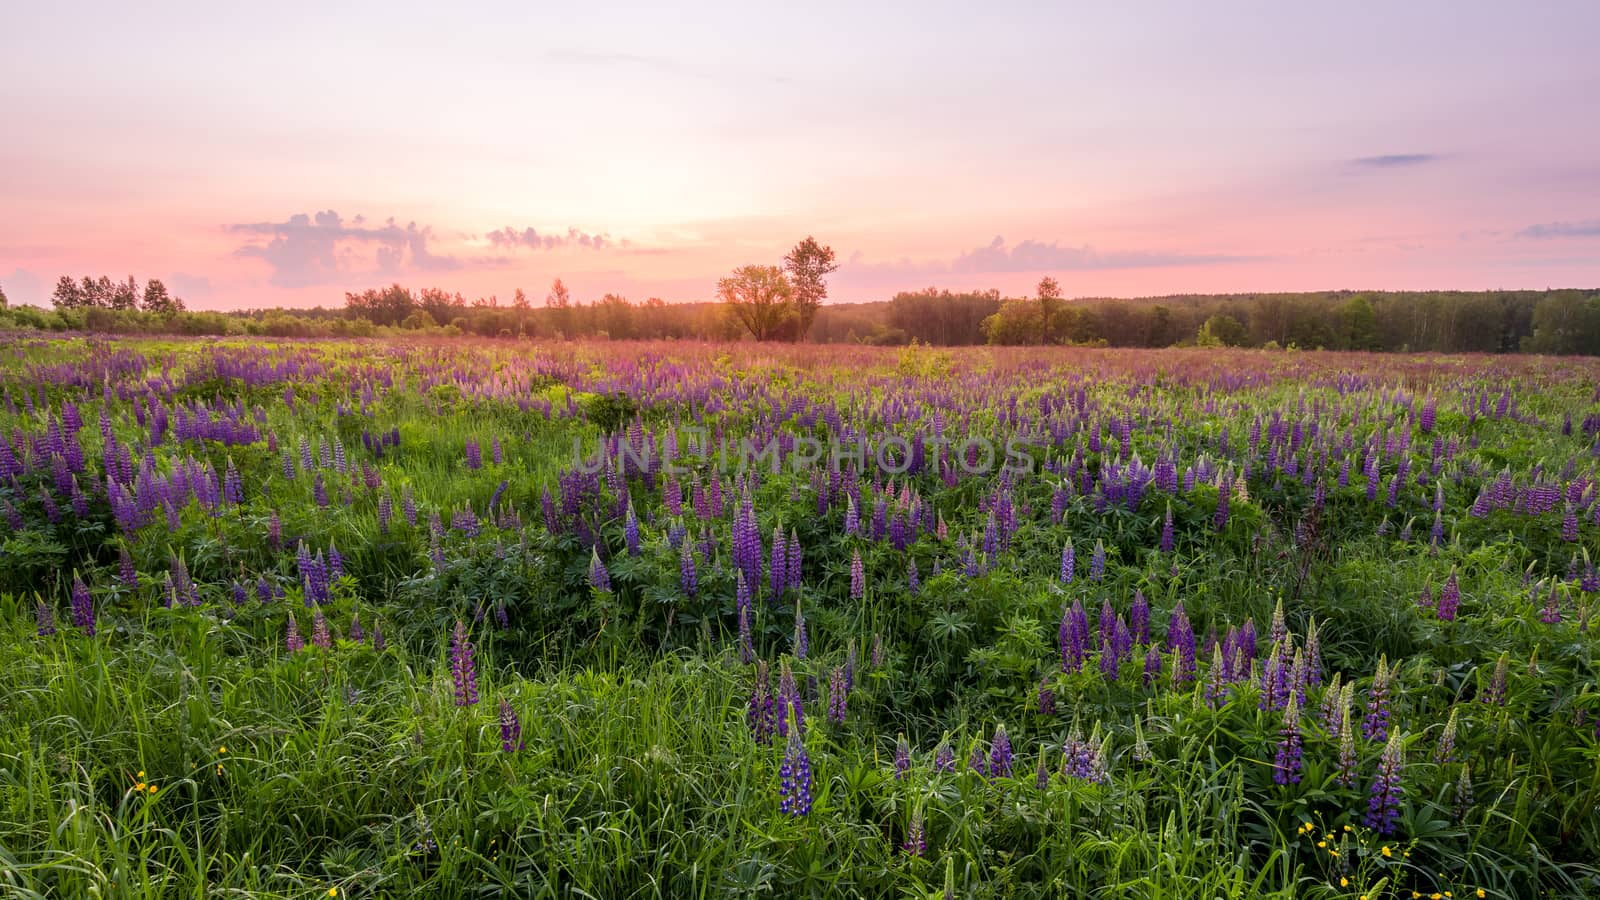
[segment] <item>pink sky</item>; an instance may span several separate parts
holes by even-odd
[[[1265,290],[1600,287],[1600,60],[1588,45],[1600,28],[1600,4],[1342,3],[1319,12],[1287,4],[1170,2],[1120,10],[991,4],[976,18],[967,4],[783,7],[542,9],[519,3],[457,15],[430,8],[285,3],[268,10],[172,3],[153,10],[108,4],[90,13],[33,8],[0,14],[0,284],[13,302],[44,303],[59,274],[162,277],[196,308],[340,305],[344,291],[397,282],[509,299],[520,286],[538,302],[558,275],[585,301],[613,291],[633,299],[708,300],[718,277],[740,263],[775,262],[808,233],[839,251],[834,300],[874,300],[928,285],[1022,293],[1051,273],[1071,296]]]

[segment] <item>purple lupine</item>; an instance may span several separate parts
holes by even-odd
[[[910,595],[915,596],[919,594],[920,590],[920,579],[917,565],[915,559],[911,559],[908,564],[907,579],[907,590]]]
[[[1274,782],[1279,785],[1297,784],[1301,781],[1302,763],[1302,737],[1300,729],[1298,700],[1291,694],[1283,713],[1279,739],[1274,762]]]
[[[312,642],[314,646],[325,649],[331,649],[332,643],[331,633],[326,618],[322,615],[321,608],[313,609],[313,627]]]
[[[499,705],[499,720],[501,736],[501,748],[503,753],[512,753],[523,749],[525,745],[522,736],[522,728],[519,716],[513,707],[506,699],[502,698]]]
[[[1444,621],[1454,621],[1457,615],[1460,598],[1460,592],[1456,573],[1454,568],[1440,591],[1436,610],[1438,618]]]
[[[1230,496],[1233,490],[1232,476],[1224,478],[1220,486],[1216,511],[1214,517],[1214,528],[1219,532],[1225,530],[1229,519],[1230,507]]]
[[[119,550],[119,577],[123,586],[131,590],[138,589],[138,574],[131,556],[126,546],[121,546]]]
[[[809,647],[809,638],[806,620],[797,600],[794,632],[792,642],[792,648],[795,658],[801,660],[806,658]]]
[[[38,599],[36,603],[36,617],[37,635],[42,638],[57,634],[54,609],[42,599]]]
[[[1059,580],[1064,584],[1072,583],[1075,573],[1075,552],[1070,538],[1063,546],[1061,557]]]
[[[680,546],[680,585],[686,596],[692,598],[696,596],[698,584],[697,572],[692,541],[685,539]],[[737,575],[742,580],[742,571]]]
[[[386,640],[381,630],[381,622],[374,624],[372,636],[372,642],[374,650],[381,652],[386,649]]]
[[[359,621],[359,612],[353,614],[349,632],[349,638],[354,641],[360,643],[365,641],[365,633]]]
[[[455,706],[469,706],[478,703],[478,689],[473,646],[469,639],[465,624],[458,618],[452,635],[451,650],[452,676],[454,684]]]
[[[602,592],[609,592],[613,589],[608,570],[601,559],[597,548],[592,550],[589,577],[590,583],[593,588]]]
[[[1133,638],[1136,643],[1141,645],[1150,643],[1149,623],[1150,609],[1148,601],[1140,590],[1136,590],[1130,611],[1128,626]]]
[[[757,663],[756,681],[747,705],[747,723],[757,744],[769,745],[775,728],[775,708],[774,699],[771,692],[769,670],[765,659]]]
[[[786,586],[787,564],[787,554],[785,538],[780,526],[775,526],[769,562],[769,585],[772,599],[776,600],[784,593]]]
[[[777,692],[776,728],[779,735],[787,737],[791,730],[797,729],[803,731],[805,722],[803,702],[790,663],[786,659],[781,662],[779,682]]]
[[[909,774],[911,766],[911,759],[909,743],[902,733],[897,739],[896,747],[893,759],[894,776],[895,780],[904,780]]]
[[[981,776],[987,776],[987,764],[980,739],[973,744],[967,763],[967,769]]]
[[[1174,522],[1170,502],[1166,510],[1160,538],[1159,549],[1164,554],[1169,554],[1173,552],[1175,545]]]
[[[1193,680],[1196,673],[1196,649],[1194,633],[1181,600],[1170,617],[1167,637],[1167,649],[1177,657],[1172,668],[1174,685],[1184,684]]]
[[[1390,684],[1390,676],[1386,658],[1381,656],[1368,693],[1366,712],[1362,722],[1363,737],[1369,741],[1383,741],[1388,738],[1389,712],[1387,703]]]
[[[811,764],[798,727],[789,730],[786,751],[780,769],[780,812],[795,817],[805,816],[810,812],[812,804],[812,775]]]
[[[1100,582],[1104,576],[1106,561],[1105,549],[1102,541],[1097,538],[1090,565],[1090,581]]]
[[[932,766],[933,772],[950,774],[955,772],[955,762],[954,751],[948,743],[941,743],[936,751]]]
[[[991,744],[988,773],[992,777],[1009,777],[1012,771],[1013,759],[1013,751],[1004,724],[996,724],[995,732]]]
[[[847,691],[853,691],[855,684],[855,674],[858,662],[856,639],[852,637],[847,641],[847,650],[844,671],[845,687]]]
[[[1507,699],[1507,684],[1509,665],[1509,655],[1503,651],[1496,664],[1488,684],[1480,694],[1480,701],[1488,705],[1505,706]]]
[[[926,852],[925,828],[922,810],[919,807],[913,810],[905,842],[900,846],[903,852],[911,856],[920,857]]]
[[[1222,644],[1213,645],[1213,660],[1208,670],[1204,690],[1204,698],[1209,708],[1218,708],[1225,703],[1228,695],[1227,680],[1227,665]],[[1176,682],[1176,666],[1174,672]]]
[[[1056,712],[1056,696],[1048,677],[1041,680],[1038,687],[1037,698],[1038,712],[1044,716],[1054,716]]]
[[[640,552],[640,536],[639,523],[631,501],[627,507],[624,530],[625,542],[629,556],[638,556]]]
[[[802,580],[802,551],[796,530],[791,529],[788,545],[787,571],[785,578],[787,586],[791,589],[799,590]]]
[[[1064,616],[1059,636],[1063,672],[1077,672],[1081,670],[1086,658],[1088,650],[1089,631],[1087,616],[1080,599],[1076,599]]]
[[[851,566],[850,599],[859,601],[863,599],[866,585],[864,568],[859,549],[853,551]]]
[[[1143,684],[1146,689],[1150,688],[1158,681],[1162,668],[1162,658],[1159,646],[1152,643],[1149,647],[1146,655],[1143,676]]]
[[[738,644],[741,663],[748,665],[755,660],[753,645],[751,614],[751,608],[749,603],[743,603],[738,606]]]
[[[1399,818],[1399,804],[1403,794],[1401,777],[1403,764],[1403,754],[1400,741],[1400,736],[1398,732],[1389,737],[1381,756],[1377,775],[1371,788],[1368,811],[1362,823],[1386,837],[1395,833]]]
[[[97,632],[97,623],[90,590],[75,571],[71,591],[71,604],[73,625],[92,638]]]
[[[287,650],[291,653],[297,652],[303,649],[304,642],[299,631],[297,621],[292,611],[287,616],[285,644]]]
[[[844,724],[847,713],[847,707],[848,689],[846,685],[842,666],[835,666],[830,674],[829,679],[828,717],[838,724]]]

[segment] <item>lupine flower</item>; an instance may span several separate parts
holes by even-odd
[[[917,565],[915,559],[911,559],[908,564],[907,579],[907,585],[908,593],[915,597],[920,591],[920,579]]]
[[[1212,663],[1208,671],[1204,691],[1204,697],[1208,707],[1215,709],[1223,705],[1226,701],[1228,692],[1227,685],[1227,666],[1222,645],[1213,645],[1213,656]]]
[[[1352,720],[1353,694],[1354,682],[1345,684],[1340,697],[1340,734],[1339,771],[1338,782],[1347,788],[1354,784],[1357,755],[1354,730]]]
[[[1323,694],[1320,711],[1321,719],[1330,738],[1338,738],[1340,734],[1340,697],[1342,673],[1335,672]]]
[[[37,635],[41,638],[56,634],[55,616],[53,608],[42,599],[38,599],[36,603],[36,613]]]
[[[455,689],[455,705],[460,706],[469,706],[478,703],[478,689],[474,658],[474,648],[468,637],[464,623],[458,618],[452,635],[451,650],[452,673]]]
[[[1460,598],[1460,593],[1456,573],[1453,569],[1439,594],[1437,608],[1438,618],[1444,621],[1454,621],[1456,617]]]
[[[592,587],[602,592],[610,592],[612,588],[609,573],[604,563],[600,558],[597,548],[592,550],[589,574],[589,579]]]
[[[1505,706],[1507,697],[1507,684],[1509,665],[1509,654],[1504,651],[1497,661],[1495,668],[1487,686],[1480,695],[1480,701],[1488,705]]]
[[[1041,679],[1038,689],[1037,700],[1039,713],[1044,716],[1054,716],[1056,712],[1056,697],[1048,678]]]
[[[1167,504],[1159,545],[1160,553],[1169,554],[1173,552],[1175,545],[1174,525],[1173,516],[1170,503]]]
[[[858,662],[858,657],[855,638],[851,637],[847,643],[847,651],[844,669],[845,687],[847,691],[853,691],[855,684],[855,673]]]
[[[968,770],[984,776],[987,776],[987,763],[980,741],[974,742],[967,764]]]
[[[765,660],[758,661],[755,685],[747,705],[747,721],[756,743],[763,745],[770,744],[773,733],[776,727],[774,698],[771,693],[769,671]]]
[[[843,724],[846,718],[848,690],[846,685],[842,666],[835,666],[829,675],[829,702],[828,711],[829,717],[837,724]]]
[[[386,649],[386,640],[381,630],[381,623],[375,623],[372,636],[373,648],[377,651],[381,652]]]
[[[71,604],[73,625],[92,638],[97,632],[97,623],[90,590],[75,571],[71,591]]]
[[[953,750],[948,743],[941,743],[936,751],[932,767],[935,772],[948,774],[955,772],[955,759]]]
[[[1297,784],[1301,781],[1302,761],[1302,739],[1300,730],[1298,701],[1292,693],[1284,710],[1274,764],[1274,782],[1280,785]]]
[[[1155,644],[1151,644],[1148,649],[1145,660],[1143,675],[1143,684],[1146,689],[1151,688],[1159,678],[1162,670],[1162,658],[1159,646]]]
[[[793,651],[796,659],[802,660],[806,658],[809,646],[808,633],[805,617],[797,600],[796,607],[795,625],[793,639]]]
[[[894,771],[895,780],[904,780],[909,774],[911,765],[910,748],[905,736],[902,734],[898,737],[893,761]]]
[[[1072,543],[1069,539],[1064,545],[1062,550],[1059,579],[1064,584],[1069,584],[1073,582],[1075,571],[1075,555]]]
[[[1401,778],[1403,759],[1399,732],[1389,737],[1380,759],[1378,773],[1371,788],[1368,811],[1363,821],[1366,826],[1375,830],[1382,836],[1390,836],[1395,832],[1399,817],[1399,803],[1403,793]]]
[[[630,556],[638,556],[640,552],[640,536],[639,523],[634,511],[631,501],[627,508],[625,521],[624,534],[627,551]]]
[[[1446,726],[1442,731],[1435,749],[1434,761],[1441,765],[1454,761],[1458,723],[1458,709],[1452,707]]]
[[[912,817],[908,826],[906,840],[901,846],[902,851],[909,855],[919,857],[925,853],[926,847],[923,814],[921,808],[915,808],[912,813]]]
[[[294,614],[290,612],[287,619],[285,645],[288,651],[292,653],[300,651],[304,646]]]
[[[1005,777],[1011,774],[1013,762],[1013,752],[1010,740],[1003,724],[997,724],[991,744],[991,748],[989,772],[992,777]]]
[[[522,728],[518,714],[512,706],[506,699],[502,698],[499,705],[499,720],[501,735],[501,748],[504,753],[511,753],[523,749],[524,743],[521,734]]]
[[[1097,582],[1103,580],[1106,561],[1104,543],[1097,538],[1090,566],[1090,580]]]
[[[312,641],[315,646],[329,650],[332,646],[331,634],[326,619],[319,608],[313,610],[313,630]]]
[[[353,614],[351,625],[349,631],[349,636],[351,640],[359,642],[364,642],[365,638],[365,633],[359,621],[359,612]]]
[[[855,550],[852,557],[851,568],[850,599],[859,601],[863,599],[866,585],[864,568],[859,550]]]
[[[1378,667],[1368,692],[1367,705],[1362,727],[1364,738],[1369,741],[1384,741],[1388,736],[1389,714],[1387,704],[1390,677],[1385,655],[1380,657]]]
[[[787,737],[792,729],[791,722],[794,728],[804,729],[804,715],[803,702],[792,670],[788,661],[781,662],[779,683],[777,693],[777,706],[776,727],[779,735]]]
[[[1470,766],[1464,762],[1459,778],[1453,786],[1452,797],[1452,812],[1454,821],[1457,825],[1463,823],[1470,812],[1473,804],[1473,788],[1470,773]]]
[[[795,817],[805,816],[810,812],[812,804],[812,778],[811,763],[798,728],[792,728],[789,732],[787,748],[780,769],[780,812]]]

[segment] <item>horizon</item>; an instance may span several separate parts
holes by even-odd
[[[237,11],[181,3],[157,12],[102,6],[92,32],[54,10],[11,11],[0,35],[0,116],[11,138],[0,147],[0,184],[11,214],[0,222],[0,285],[13,303],[45,306],[59,275],[161,278],[195,310],[339,307],[346,292],[397,283],[510,301],[519,286],[537,307],[558,276],[586,303],[612,292],[635,301],[714,302],[716,280],[743,263],[773,263],[808,233],[839,253],[830,303],[871,303],[930,286],[1027,296],[1042,275],[1055,275],[1067,297],[1133,299],[1190,294],[1580,288],[1600,283],[1600,125],[1590,108],[1600,73],[1584,42],[1600,28],[1600,6],[1567,1],[1529,10],[1484,3],[1299,10],[1236,4],[1200,12],[1172,2],[1147,11],[1003,9],[977,20],[947,6],[913,13],[830,7],[802,20],[721,5],[688,17],[639,5],[618,13],[502,7],[471,17],[379,7],[325,11],[294,3],[264,23]]]

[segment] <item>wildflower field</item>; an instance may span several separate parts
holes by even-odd
[[[0,355],[0,895],[75,897],[1515,897],[1600,895],[1600,698],[1594,629],[1600,581],[1600,361],[1526,357],[1427,357],[1242,351],[912,350],[676,344],[103,341],[13,337]]]

